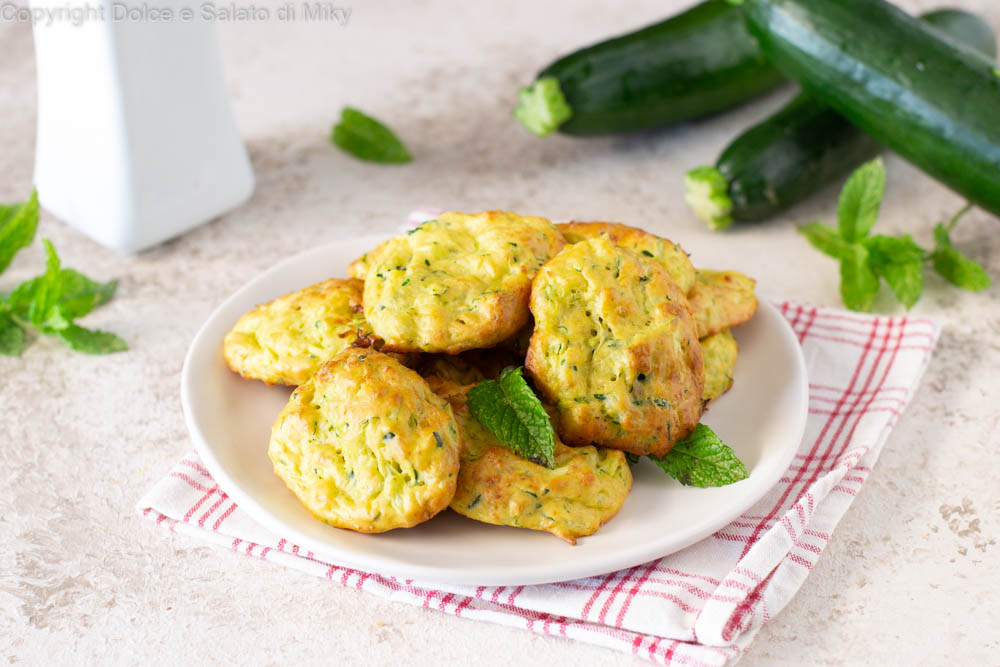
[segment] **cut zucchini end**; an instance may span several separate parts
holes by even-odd
[[[527,129],[538,136],[545,136],[558,129],[559,126],[571,117],[572,111],[562,92],[557,78],[549,76],[540,78],[533,84],[518,91],[519,104],[514,110],[514,117]]]
[[[705,222],[712,229],[717,231],[728,228],[733,223],[732,211],[733,205],[728,193],[728,182],[715,167],[705,166],[691,170],[685,174],[684,180],[685,186],[685,200],[697,216]]]

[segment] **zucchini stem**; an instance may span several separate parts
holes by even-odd
[[[526,88],[521,88],[518,92],[519,103],[513,113],[514,117],[527,129],[538,136],[545,137],[571,117],[572,111],[561,90],[558,79],[550,76],[540,78],[532,85]]]
[[[685,200],[697,216],[705,222],[713,230],[718,231],[728,228],[733,222],[732,212],[733,204],[728,194],[729,184],[716,167],[704,166],[688,171],[684,176],[685,191]]]

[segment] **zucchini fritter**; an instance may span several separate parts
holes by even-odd
[[[570,222],[556,225],[568,243],[574,243],[604,235],[617,245],[626,247],[647,258],[660,263],[681,289],[686,295],[695,283],[695,269],[688,256],[681,247],[663,238],[657,236],[642,229],[618,223],[598,222]]]
[[[738,354],[738,345],[730,330],[726,329],[720,332],[701,339],[700,343],[702,348],[706,379],[703,394],[704,401],[710,401],[720,396],[731,388],[733,381],[733,370]]]
[[[454,495],[458,476],[460,444],[456,421],[449,403],[432,392],[425,380],[389,356],[372,350],[351,347],[329,360],[307,382],[295,390],[273,426],[268,453],[276,473],[314,516],[333,526],[371,533],[412,526],[428,520],[447,506]]]
[[[265,381],[270,384],[298,385],[306,381],[323,362],[360,339],[368,339],[372,335],[363,315],[362,296],[363,282],[353,279],[331,279],[283,296],[244,314],[224,339],[224,356],[230,368],[245,378]]]
[[[347,272],[350,277],[364,281],[367,275],[368,270],[375,259],[384,249],[388,245],[389,241],[384,241],[373,249],[353,261],[348,267]]]
[[[490,347],[514,335],[529,320],[528,299],[532,279],[541,265],[560,250],[565,243],[553,224],[542,218],[520,216],[509,212],[491,211],[477,214],[447,213],[389,241],[385,248],[376,253],[365,279],[364,294],[365,316],[376,334],[385,341],[385,349],[398,352],[442,352],[453,354],[470,349]]]
[[[696,281],[693,289],[688,294],[689,304],[698,326],[698,337],[702,338],[739,325],[744,323],[753,317],[758,304],[754,291],[755,281],[743,274],[735,271],[720,271],[700,269],[696,273]]]
[[[427,379],[434,389],[451,403],[461,435],[461,460],[457,489],[450,507],[461,515],[486,523],[547,531],[574,545],[578,537],[592,534],[615,515],[624,503],[632,485],[632,474],[622,451],[591,446],[571,448],[556,440],[556,468],[550,469],[523,458],[499,441],[470,414],[466,401],[469,386],[461,386],[443,379],[431,377]]]
[[[705,379],[701,348],[684,294],[659,263],[647,261],[629,249],[617,246],[604,237],[573,244],[543,266],[533,284],[530,303],[535,325],[525,364],[540,391],[559,413],[559,434],[568,445],[596,444],[640,454],[665,455],[677,440],[684,438],[696,427],[703,409],[702,395]]]

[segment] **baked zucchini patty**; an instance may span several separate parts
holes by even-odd
[[[451,407],[445,400],[433,393],[425,380],[390,356],[369,349],[349,348],[325,363],[306,383],[296,389],[273,426],[268,453],[276,473],[314,516],[333,526],[369,533],[413,526],[429,519],[448,506],[455,492],[459,465],[459,435]]]
[[[453,354],[470,349],[491,347],[517,333],[529,320],[528,300],[532,280],[541,265],[560,250],[565,243],[556,228],[547,219],[521,216],[509,212],[492,211],[478,214],[447,213],[391,240],[373,256],[365,279],[364,294],[365,316],[376,334],[385,341],[385,349],[398,352],[442,352]]]
[[[665,455],[676,441],[689,435],[700,419],[705,378],[701,348],[684,293],[659,263],[649,261],[627,248],[618,246],[606,238],[595,238],[569,246],[541,269],[533,284],[530,303],[535,325],[525,364],[541,393],[558,410],[559,435],[570,445],[596,444],[642,454]]]

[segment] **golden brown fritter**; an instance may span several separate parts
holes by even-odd
[[[684,294],[659,263],[647,261],[628,248],[618,247],[606,238],[594,238],[567,247],[541,269],[532,286],[531,310],[536,322],[525,365],[544,396],[559,412],[559,435],[570,445],[596,444],[642,454],[665,455],[677,440],[684,438],[696,427],[703,409],[702,395],[705,379],[701,348]]]
[[[528,299],[532,279],[541,265],[560,250],[565,241],[548,220],[500,211],[490,211],[477,214],[447,213],[391,240],[375,257],[366,275],[364,291],[365,316],[375,333],[386,342],[385,349],[398,352],[442,352],[453,354],[470,349],[491,347],[515,334],[529,320]]]
[[[276,473],[314,516],[333,526],[369,533],[413,526],[431,518],[449,504],[454,495],[458,477],[460,442],[456,422],[449,403],[431,391],[425,380],[387,355],[361,348],[349,348],[328,361],[306,383],[296,389],[273,426],[268,453]]]
[[[695,287],[688,294],[689,304],[698,326],[698,336],[702,338],[742,324],[752,318],[756,310],[758,303],[754,293],[755,281],[741,273],[734,271],[720,271],[700,269],[696,273]]]
[[[666,239],[657,236],[642,229],[618,223],[600,222],[569,222],[555,225],[568,243],[575,243],[600,236],[605,236],[618,245],[629,248],[644,257],[660,263],[686,295],[693,286],[695,281],[695,270],[688,256],[681,247]]]
[[[371,265],[388,244],[388,240],[383,242],[370,251],[354,260],[348,267],[347,272],[349,276],[364,281]]]
[[[705,401],[711,401],[728,391],[733,384],[733,370],[738,354],[738,343],[727,328],[720,332],[701,339],[700,343],[702,348],[706,379],[703,397]]]
[[[265,381],[270,384],[298,385],[306,381],[323,362],[360,339],[369,340],[372,334],[363,314],[362,297],[363,282],[352,279],[331,279],[283,296],[244,314],[225,338],[223,348],[224,356],[230,368],[245,378]]]
[[[547,531],[574,545],[578,537],[592,534],[615,515],[624,503],[632,484],[632,474],[622,451],[591,446],[571,448],[556,440],[556,468],[550,469],[523,458],[499,441],[470,414],[466,401],[469,388],[432,376],[428,381],[434,389],[451,403],[459,428],[462,446],[458,486],[450,507],[459,514],[486,523]]]

